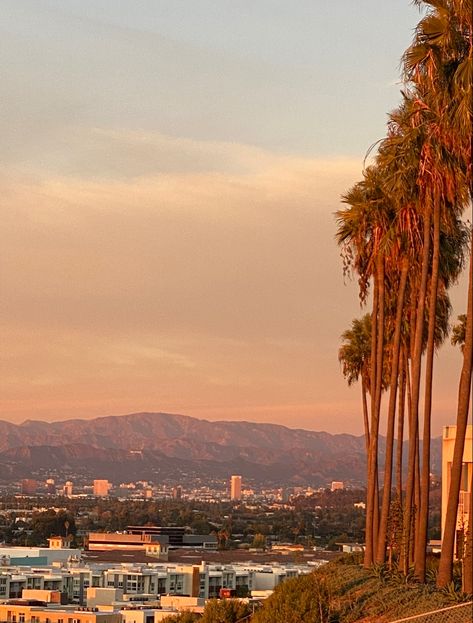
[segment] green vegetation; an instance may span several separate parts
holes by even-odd
[[[247,603],[236,600],[210,600],[206,605],[203,616],[191,613],[185,612],[165,618],[163,623],[193,623],[198,620],[201,623],[239,623],[242,619],[246,619],[252,613],[252,609]]]
[[[435,573],[428,573],[429,581],[425,584],[420,584],[402,574],[395,572],[390,573],[384,568],[363,569],[360,564],[355,564],[357,557],[347,556],[338,561],[325,565],[312,574],[289,580],[279,586],[252,619],[252,623],[350,623],[354,623],[367,617],[380,623],[448,606],[459,599],[459,594],[451,590],[440,590],[435,587]]]
[[[467,599],[459,590],[459,576],[455,576],[456,583],[444,589],[435,588],[437,560],[428,560],[427,579],[423,584],[416,581],[412,571],[406,576],[394,569],[390,572],[386,566],[375,566],[367,571],[361,564],[361,556],[349,555],[323,566],[310,574],[289,580],[279,585],[271,596],[250,616],[252,608],[247,604],[232,600],[211,600],[206,607],[202,619],[198,614],[183,613],[167,618],[166,623],[236,623],[243,620],[253,623],[353,623],[366,619],[380,623],[450,606]]]
[[[359,541],[363,539],[364,521],[364,511],[353,506],[365,498],[364,490],[329,491],[324,490],[307,497],[302,496],[294,500],[291,507],[275,507],[265,504],[247,506],[243,503],[236,507],[228,503],[212,503],[171,500],[124,501],[112,499],[102,501],[82,499],[54,498],[27,500],[20,501],[13,498],[3,498],[2,505],[10,511],[0,511],[0,540],[13,545],[34,545],[45,544],[50,535],[65,535],[65,519],[69,521],[68,534],[75,537],[73,543],[81,545],[81,535],[91,531],[122,531],[129,525],[174,525],[187,527],[190,532],[217,535],[220,549],[228,549],[241,544],[259,548],[269,544],[271,540],[303,544],[308,546],[319,545],[325,546],[341,541],[340,537],[345,534],[345,540]],[[32,508],[53,504],[61,510],[36,511]]]

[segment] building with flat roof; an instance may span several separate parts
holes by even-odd
[[[107,480],[101,479],[97,479],[93,481],[93,495],[99,497],[107,497],[111,488],[111,483]]]
[[[143,550],[149,555],[154,556],[162,560],[167,560],[168,552],[169,537],[165,535],[160,535],[144,533],[135,534],[125,533],[104,533],[92,532],[88,534],[88,550],[93,551],[99,551],[122,550],[130,551]]]
[[[130,534],[151,535],[168,537],[169,545],[173,547],[182,547],[183,543],[183,539],[186,528],[181,526],[150,526],[147,525],[143,526],[127,526],[126,532]]]
[[[458,548],[462,547],[464,536],[470,520],[469,514],[473,468],[473,426],[468,424],[466,434],[465,445],[463,455],[462,473],[457,518],[457,542],[456,549],[458,554]],[[447,508],[451,471],[456,434],[456,426],[445,426],[443,430],[442,449],[442,497],[441,520],[442,536],[444,531]]]
[[[242,482],[242,477],[239,475],[232,475],[230,481],[230,496],[231,500],[237,501],[241,500]]]
[[[8,623],[117,623],[121,623],[121,618],[119,612],[102,612],[97,609],[73,609],[45,607],[35,600],[26,600],[16,600],[16,603],[8,603],[0,604],[0,621]]]

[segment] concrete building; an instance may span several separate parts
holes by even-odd
[[[464,536],[470,519],[469,514],[470,496],[472,495],[471,486],[473,470],[473,426],[468,424],[467,428],[463,458],[463,462],[459,501],[457,517],[457,549],[462,546]],[[456,434],[456,426],[447,426],[443,428],[442,451],[442,499],[441,520],[442,536],[444,531],[447,508],[448,495]]]
[[[75,557],[79,558],[81,554],[81,550],[74,548],[62,547],[64,548],[28,547],[19,547],[0,546],[0,568],[10,565],[49,565],[59,562],[65,562],[69,559]]]
[[[71,481],[67,481],[64,486],[63,491],[64,496],[68,497],[72,497],[73,493],[73,484]]]
[[[82,610],[62,608],[60,607],[56,608],[40,606],[38,601],[24,599],[26,600],[19,600],[15,603],[10,603],[0,604],[0,620],[7,623],[121,623],[121,618],[119,612],[103,612],[92,610]]]
[[[209,550],[216,550],[218,546],[218,540],[215,534],[206,535],[186,534],[183,537],[183,547],[192,548],[204,549]]]
[[[168,552],[169,536],[162,536],[144,533],[139,534],[121,533],[101,533],[91,532],[88,536],[88,550],[93,551],[127,550],[131,551],[144,550],[148,554],[156,557],[161,560],[167,560],[168,556]]]
[[[99,497],[107,497],[111,488],[111,485],[108,480],[99,479],[93,481],[93,495]]]
[[[183,543],[183,539],[185,532],[185,527],[179,526],[127,526],[126,531],[127,533],[137,535],[149,535],[168,538],[169,545],[173,547],[182,547]]]
[[[219,597],[221,589],[229,589],[239,597],[246,597],[254,590],[271,590],[285,579],[310,572],[314,568],[304,564],[298,565],[255,565],[251,563],[229,564],[175,564],[163,563],[141,564],[124,563],[119,565],[96,563],[83,564],[78,561],[52,566],[10,566],[0,567],[0,600],[19,599],[33,591],[42,596],[60,594],[61,602],[102,609],[106,606],[110,608],[126,603],[130,605],[135,602],[153,604],[163,595],[186,596],[202,599]]]
[[[344,489],[344,482],[342,481],[332,481],[331,486],[331,491],[342,490]]]
[[[237,501],[241,500],[242,482],[242,477],[239,475],[232,475],[230,482],[230,496],[231,500]]]

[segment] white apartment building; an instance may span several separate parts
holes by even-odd
[[[0,600],[21,598],[24,589],[51,591],[58,591],[67,602],[78,604],[82,606],[113,605],[118,597],[122,603],[156,601],[161,595],[177,595],[205,599],[220,596],[220,589],[233,589],[237,596],[247,596],[254,590],[272,590],[285,579],[310,572],[312,568],[304,565],[286,565],[210,564],[203,562],[199,565],[185,565],[162,563],[109,565],[105,563],[80,564],[76,562],[59,565],[35,567],[0,565]],[[109,589],[101,592],[92,589]],[[100,600],[108,602],[98,604]]]

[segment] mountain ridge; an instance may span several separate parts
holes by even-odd
[[[264,477],[265,481],[303,482],[319,486],[334,480],[341,480],[360,485],[365,481],[366,462],[364,437],[345,433],[333,434],[322,431],[312,431],[299,428],[295,429],[279,424],[221,420],[213,421],[177,414],[142,412],[118,416],[103,416],[91,419],[80,419],[46,422],[39,420],[29,420],[17,425],[0,419],[0,466],[10,479],[62,468],[89,474],[100,473],[114,479],[132,477],[152,479],[161,474],[190,472],[208,477],[215,475],[222,477],[231,473],[239,473],[250,478]],[[437,441],[433,445],[433,469],[438,462]],[[384,461],[384,438],[380,438],[380,463]]]

